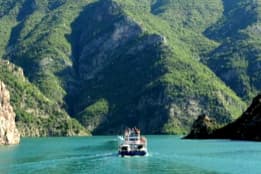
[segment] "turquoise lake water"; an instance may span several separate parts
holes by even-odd
[[[21,144],[17,146],[10,146],[8,147],[0,146],[0,174],[83,174],[87,173],[100,174],[127,174],[142,173],[149,174],[153,173],[158,174],[248,174],[261,174],[261,143],[253,142],[230,141],[224,140],[207,140],[201,141],[193,140],[183,140],[175,136],[147,136],[149,145],[149,156],[145,157],[121,158],[117,156],[117,136],[98,136],[96,137],[82,137],[60,138],[26,138],[22,139]]]

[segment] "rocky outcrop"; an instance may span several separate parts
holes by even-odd
[[[261,141],[261,94],[258,95],[258,96],[254,98],[252,103],[248,109],[242,114],[242,116],[235,121],[221,128],[217,129],[206,120],[206,118],[200,117],[196,120],[189,135],[185,138],[199,138],[197,139],[205,138],[226,139],[242,140]]]
[[[192,128],[190,134],[185,138],[195,138],[202,139],[207,138],[212,134],[214,129],[215,129],[216,125],[215,121],[208,116],[206,115],[200,115],[194,123],[193,122]]]
[[[15,114],[11,105],[10,104],[10,96],[9,92],[6,88],[3,82],[0,81],[0,144],[7,144],[5,145],[14,144],[18,144],[20,141],[20,135],[16,127],[15,122]]]

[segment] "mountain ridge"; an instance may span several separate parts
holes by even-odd
[[[166,133],[177,134],[186,133],[190,128],[194,119],[201,113],[205,112],[212,116],[220,124],[224,124],[233,120],[240,115],[245,108],[249,95],[243,95],[219,73],[219,66],[215,66],[216,53],[225,41],[212,38],[213,32],[218,27],[223,15],[223,9],[228,7],[222,0],[216,0],[211,3],[200,1],[190,0],[185,2],[164,0],[160,2],[147,0],[138,1],[108,0],[99,1],[95,0],[80,0],[75,3],[69,0],[43,1],[35,0],[29,1],[19,0],[15,1],[9,0],[10,4],[0,0],[0,4],[7,7],[0,10],[0,23],[5,24],[5,33],[0,26],[0,36],[3,36],[3,41],[0,45],[0,52],[4,58],[10,61],[24,70],[26,78],[49,100],[66,115],[75,118],[86,128],[95,134],[117,133],[129,126],[138,126],[146,133]],[[2,76],[2,81],[8,81],[7,77]],[[258,84],[256,88],[251,93],[255,94],[258,89]],[[245,8],[245,4],[237,3]],[[260,84],[258,78],[255,83]],[[233,66],[228,68],[233,71]],[[206,18],[207,13],[211,16]]]

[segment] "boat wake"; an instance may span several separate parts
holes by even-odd
[[[103,160],[107,158],[113,158],[117,157],[118,154],[116,153],[102,153],[98,154],[91,154],[81,155],[75,156],[77,155],[71,156],[67,156],[55,159],[49,159],[37,161],[27,162],[22,162],[18,164],[13,165],[1,166],[0,167],[0,171],[5,170],[10,170],[10,169],[14,170],[18,170],[21,168],[37,168],[37,169],[55,166],[59,165],[65,163],[63,164],[71,163],[77,161],[90,161],[88,162],[99,160]]]

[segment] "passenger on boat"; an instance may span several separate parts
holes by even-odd
[[[139,130],[141,129],[139,129],[135,127],[134,126],[134,131],[137,136],[140,136],[141,131]]]
[[[130,128],[126,128],[125,131],[124,136],[125,134],[124,138],[125,136],[125,141],[127,141],[129,136],[130,136]]]
[[[127,130],[126,128],[124,133],[125,137],[128,136],[128,128]]]

